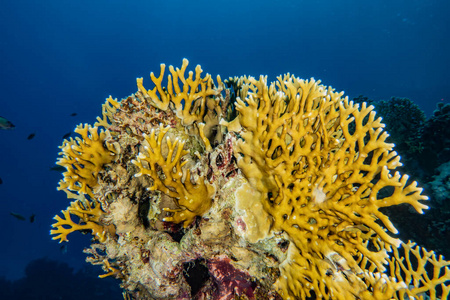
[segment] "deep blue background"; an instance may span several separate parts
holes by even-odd
[[[159,63],[180,66],[184,56],[190,60],[192,70],[199,63],[205,72],[225,78],[230,76],[267,74],[272,82],[278,74],[290,72],[303,78],[313,77],[346,93],[351,98],[362,94],[373,99],[388,99],[392,96],[407,97],[417,103],[429,115],[440,101],[449,103],[450,34],[448,18],[450,11],[449,0],[415,0],[363,1],[359,0],[275,1],[262,0],[256,1],[233,0],[223,1],[138,1],[96,0],[58,1],[4,0],[0,12],[0,116],[6,117],[17,126],[13,131],[0,130],[0,199],[1,203],[0,218],[0,276],[15,280],[24,276],[24,268],[31,260],[44,257],[64,261],[77,268],[85,263],[82,248],[88,244],[89,238],[78,233],[69,234],[68,252],[63,254],[58,243],[50,239],[49,232],[52,217],[69,204],[63,192],[56,192],[56,186],[62,175],[48,170],[54,163],[64,134],[73,130],[78,123],[94,123],[96,116],[101,115],[101,105],[109,94],[120,99],[136,91],[135,77],[143,77],[148,86],[150,70],[159,73]],[[35,223],[20,221],[11,216],[10,212],[36,216]],[[26,140],[30,133],[36,133],[35,139]]]

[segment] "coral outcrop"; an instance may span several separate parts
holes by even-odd
[[[58,163],[67,169],[59,188],[75,199],[53,226],[52,235],[62,243],[72,231],[92,232],[92,246],[86,250],[88,262],[101,266],[106,273],[100,277],[112,276],[119,279],[127,299],[326,299],[424,299],[446,299],[450,291],[449,261],[410,242],[403,242],[395,236],[398,232],[383,210],[406,203],[420,213],[427,208],[422,189],[395,170],[402,164],[372,106],[356,104],[314,79],[304,80],[289,74],[278,77],[276,82],[268,83],[266,77],[235,77],[223,82],[218,75],[216,82],[198,66],[186,75],[188,61],[184,59],[181,69],[169,67],[170,74],[166,77],[164,64],[158,77],[151,73],[153,88],[146,90],[142,77],[137,80],[138,92],[120,101],[108,98],[94,127],[77,127],[78,138],[64,141]]]

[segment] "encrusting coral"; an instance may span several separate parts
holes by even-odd
[[[216,82],[198,66],[186,76],[188,61],[184,59],[181,69],[169,67],[170,74],[166,77],[164,64],[158,77],[151,73],[152,89],[144,89],[143,78],[137,79],[138,92],[120,101],[108,98],[94,127],[80,126],[75,130],[82,137],[64,141],[58,163],[67,168],[60,186],[74,201],[53,226],[53,238],[66,242],[69,232],[90,230],[94,237],[91,248],[85,250],[91,264],[102,265],[107,275],[120,279],[128,299],[305,299],[310,297],[330,299],[446,299],[449,293],[449,262],[410,242],[404,243],[394,236],[398,232],[383,210],[395,205],[408,204],[421,214],[428,207],[421,202],[428,199],[416,184],[394,170],[402,164],[392,144],[386,142],[387,134],[371,106],[355,104],[314,79],[303,80],[288,74],[269,84],[266,77],[234,77],[223,83],[218,75]],[[189,274],[202,282],[194,284]]]

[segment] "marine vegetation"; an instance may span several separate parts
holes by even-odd
[[[74,130],[80,136],[64,140],[57,164],[66,168],[59,186],[73,202],[56,218],[50,235],[61,242],[68,241],[68,235],[75,231],[92,234],[92,244],[85,252],[89,263],[101,266],[105,273],[99,277],[112,276],[120,280],[126,299],[425,299],[446,299],[449,294],[449,261],[409,241],[400,241],[396,227],[383,211],[404,203],[422,215],[427,198],[418,184],[395,170],[402,164],[372,106],[354,103],[335,90],[314,79],[304,80],[289,74],[279,76],[275,82],[269,83],[266,76],[230,78],[224,81],[218,75],[215,81],[198,66],[187,74],[188,61],[184,59],[181,68],[169,67],[169,75],[165,75],[166,65],[161,65],[160,75],[150,74],[150,83],[137,79],[138,92],[120,100],[108,98],[102,108],[102,114],[94,125],[80,125]]]

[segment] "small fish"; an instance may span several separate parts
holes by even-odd
[[[63,172],[67,171],[66,170],[66,168],[62,166],[58,165],[55,165],[49,169],[52,171]]]
[[[30,140],[34,138],[35,137],[35,133],[30,134],[27,138],[27,140]]]
[[[1,178],[0,179],[0,184],[4,183],[3,182]]]
[[[73,114],[69,115],[73,117],[77,115],[77,113],[72,113]]]
[[[11,215],[19,220],[23,221],[27,220],[26,219],[23,215],[12,212],[10,212],[10,216]]]
[[[67,132],[69,133],[64,134],[62,138],[65,139],[67,139],[69,137],[71,137],[69,136],[73,133],[71,132]]]
[[[10,121],[5,118],[0,116],[0,129],[8,130],[9,129],[13,129],[15,127]]]
[[[66,254],[67,252],[67,245],[65,244],[61,246],[60,249],[60,250],[62,254]]]
[[[35,214],[32,214],[29,218],[30,223],[33,223],[35,220]]]

